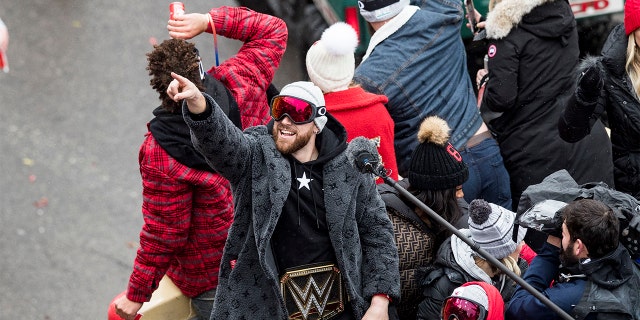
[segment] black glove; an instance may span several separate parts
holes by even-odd
[[[578,81],[577,94],[578,98],[584,102],[595,102],[599,95],[604,85],[604,80],[600,73],[600,68],[598,64],[594,64],[581,73],[580,77]]]
[[[544,200],[537,203],[522,214],[519,218],[519,223],[521,226],[540,231],[553,236],[562,237],[562,225],[563,221],[562,210],[567,204],[565,202],[554,200]]]

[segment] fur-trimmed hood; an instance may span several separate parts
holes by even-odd
[[[619,24],[611,31],[602,48],[602,60],[608,67],[609,71],[615,74],[616,76],[621,77],[626,73],[626,62],[627,38],[623,24]]]
[[[501,39],[508,35],[511,30],[516,26],[524,29],[538,36],[545,37],[565,37],[576,25],[570,6],[566,0],[504,0],[499,3],[488,13],[486,23],[486,30],[487,38],[492,39]]]

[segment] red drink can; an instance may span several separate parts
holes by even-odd
[[[181,15],[185,13],[185,7],[183,3],[181,2],[171,2],[169,6],[170,15],[170,19],[173,20],[175,16]]]
[[[0,47],[0,70],[5,71],[3,72],[8,73],[9,71],[9,67],[7,58],[5,53]]]

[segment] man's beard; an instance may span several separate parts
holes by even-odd
[[[560,255],[560,260],[563,266],[567,267],[570,266],[575,265],[579,262],[579,258],[573,253],[574,243],[576,242],[571,242],[568,247],[569,248],[561,248]]]
[[[309,141],[314,133],[312,131],[308,131],[306,134],[302,134],[299,130],[294,130],[291,126],[281,125],[276,124],[273,129],[272,136],[275,143],[278,151],[285,155],[293,154],[294,153],[306,146]],[[296,133],[293,143],[287,144],[280,140],[280,130],[284,130]]]

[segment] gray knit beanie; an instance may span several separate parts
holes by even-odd
[[[508,256],[515,251],[517,244],[513,239],[514,222],[516,214],[509,210],[481,199],[475,199],[469,205],[469,227],[472,237],[475,243],[497,259],[502,259]],[[526,233],[526,228],[519,227],[516,242],[521,242]]]

